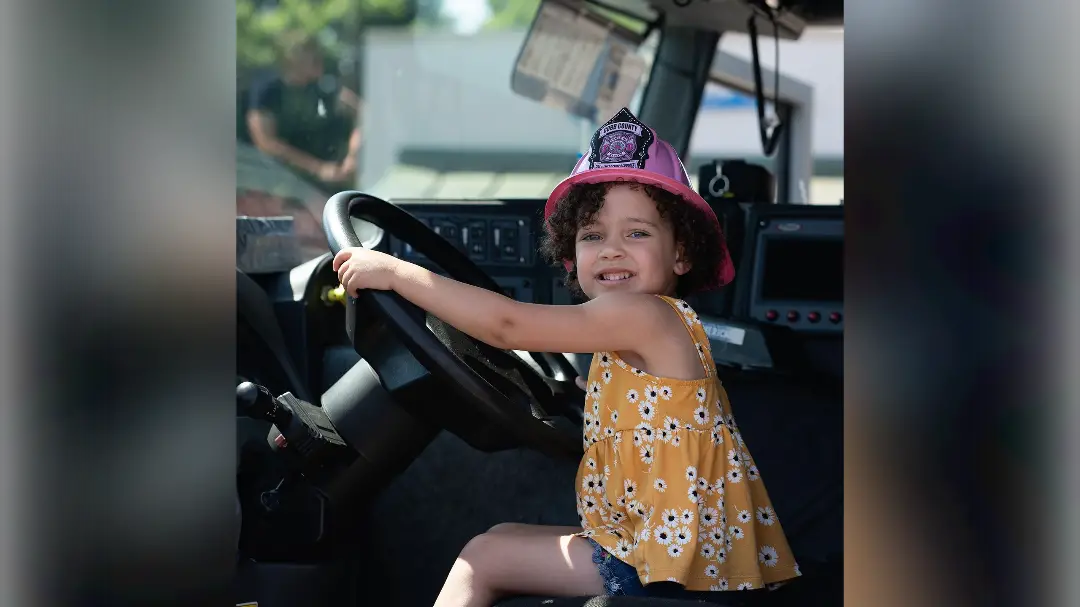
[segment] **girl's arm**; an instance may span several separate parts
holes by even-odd
[[[639,351],[662,334],[664,322],[671,317],[669,305],[652,295],[628,294],[606,295],[581,305],[555,306],[522,303],[497,293],[440,276],[421,267],[384,254],[362,249],[346,249],[335,258],[335,266],[347,290],[352,294],[359,288],[392,289],[411,302],[472,337],[498,348],[547,352]]]

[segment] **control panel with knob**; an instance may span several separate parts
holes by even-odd
[[[737,283],[736,299],[732,307],[736,315],[748,317],[767,324],[786,327],[801,333],[830,335],[843,333],[844,277],[844,220],[842,207],[831,205],[787,205],[768,204],[752,206],[747,212],[748,232],[743,261],[746,270]]]
[[[804,330],[813,332],[826,331],[832,332],[843,326],[843,314],[836,310],[821,309],[813,306],[799,306],[791,305],[785,308],[771,308],[764,310],[758,318],[772,324],[790,327],[797,330]]]

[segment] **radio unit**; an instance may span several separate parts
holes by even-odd
[[[743,309],[737,311],[738,315],[771,324],[786,326],[799,332],[826,333],[842,333],[844,325],[843,307],[844,295],[843,275],[844,227],[842,206],[764,205],[752,207],[748,219],[747,252],[753,259],[751,274],[741,286],[746,297],[739,298]]]

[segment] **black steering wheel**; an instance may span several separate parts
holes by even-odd
[[[457,394],[466,406],[523,445],[551,455],[580,458],[583,450],[579,424],[557,424],[548,412],[558,413],[574,421],[582,420],[584,393],[574,383],[575,372],[568,373],[569,378],[560,380],[542,374],[513,352],[495,348],[471,337],[425,312],[391,291],[363,290],[356,294],[350,293],[347,304],[354,309],[348,316],[348,330],[355,345],[355,306],[359,304],[384,318],[391,330],[426,369]],[[441,268],[453,279],[496,292],[501,292],[497,283],[462,252],[403,209],[370,195],[355,191],[344,191],[332,196],[324,207],[323,224],[330,250],[336,255],[342,248],[366,246],[356,234],[352,218],[369,222],[411,246]],[[563,354],[547,353],[541,355],[529,353],[565,371],[574,369]]]

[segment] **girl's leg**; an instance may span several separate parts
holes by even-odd
[[[515,535],[540,535],[545,536],[556,535],[567,536],[582,532],[582,528],[574,526],[556,526],[516,523],[500,523],[488,530],[486,534]]]
[[[474,538],[465,546],[452,568],[434,607],[489,607],[503,595],[590,596],[604,594],[604,585],[596,566],[592,561],[593,547],[587,540],[571,535],[581,529],[570,527],[551,527],[531,525],[504,524]]]

